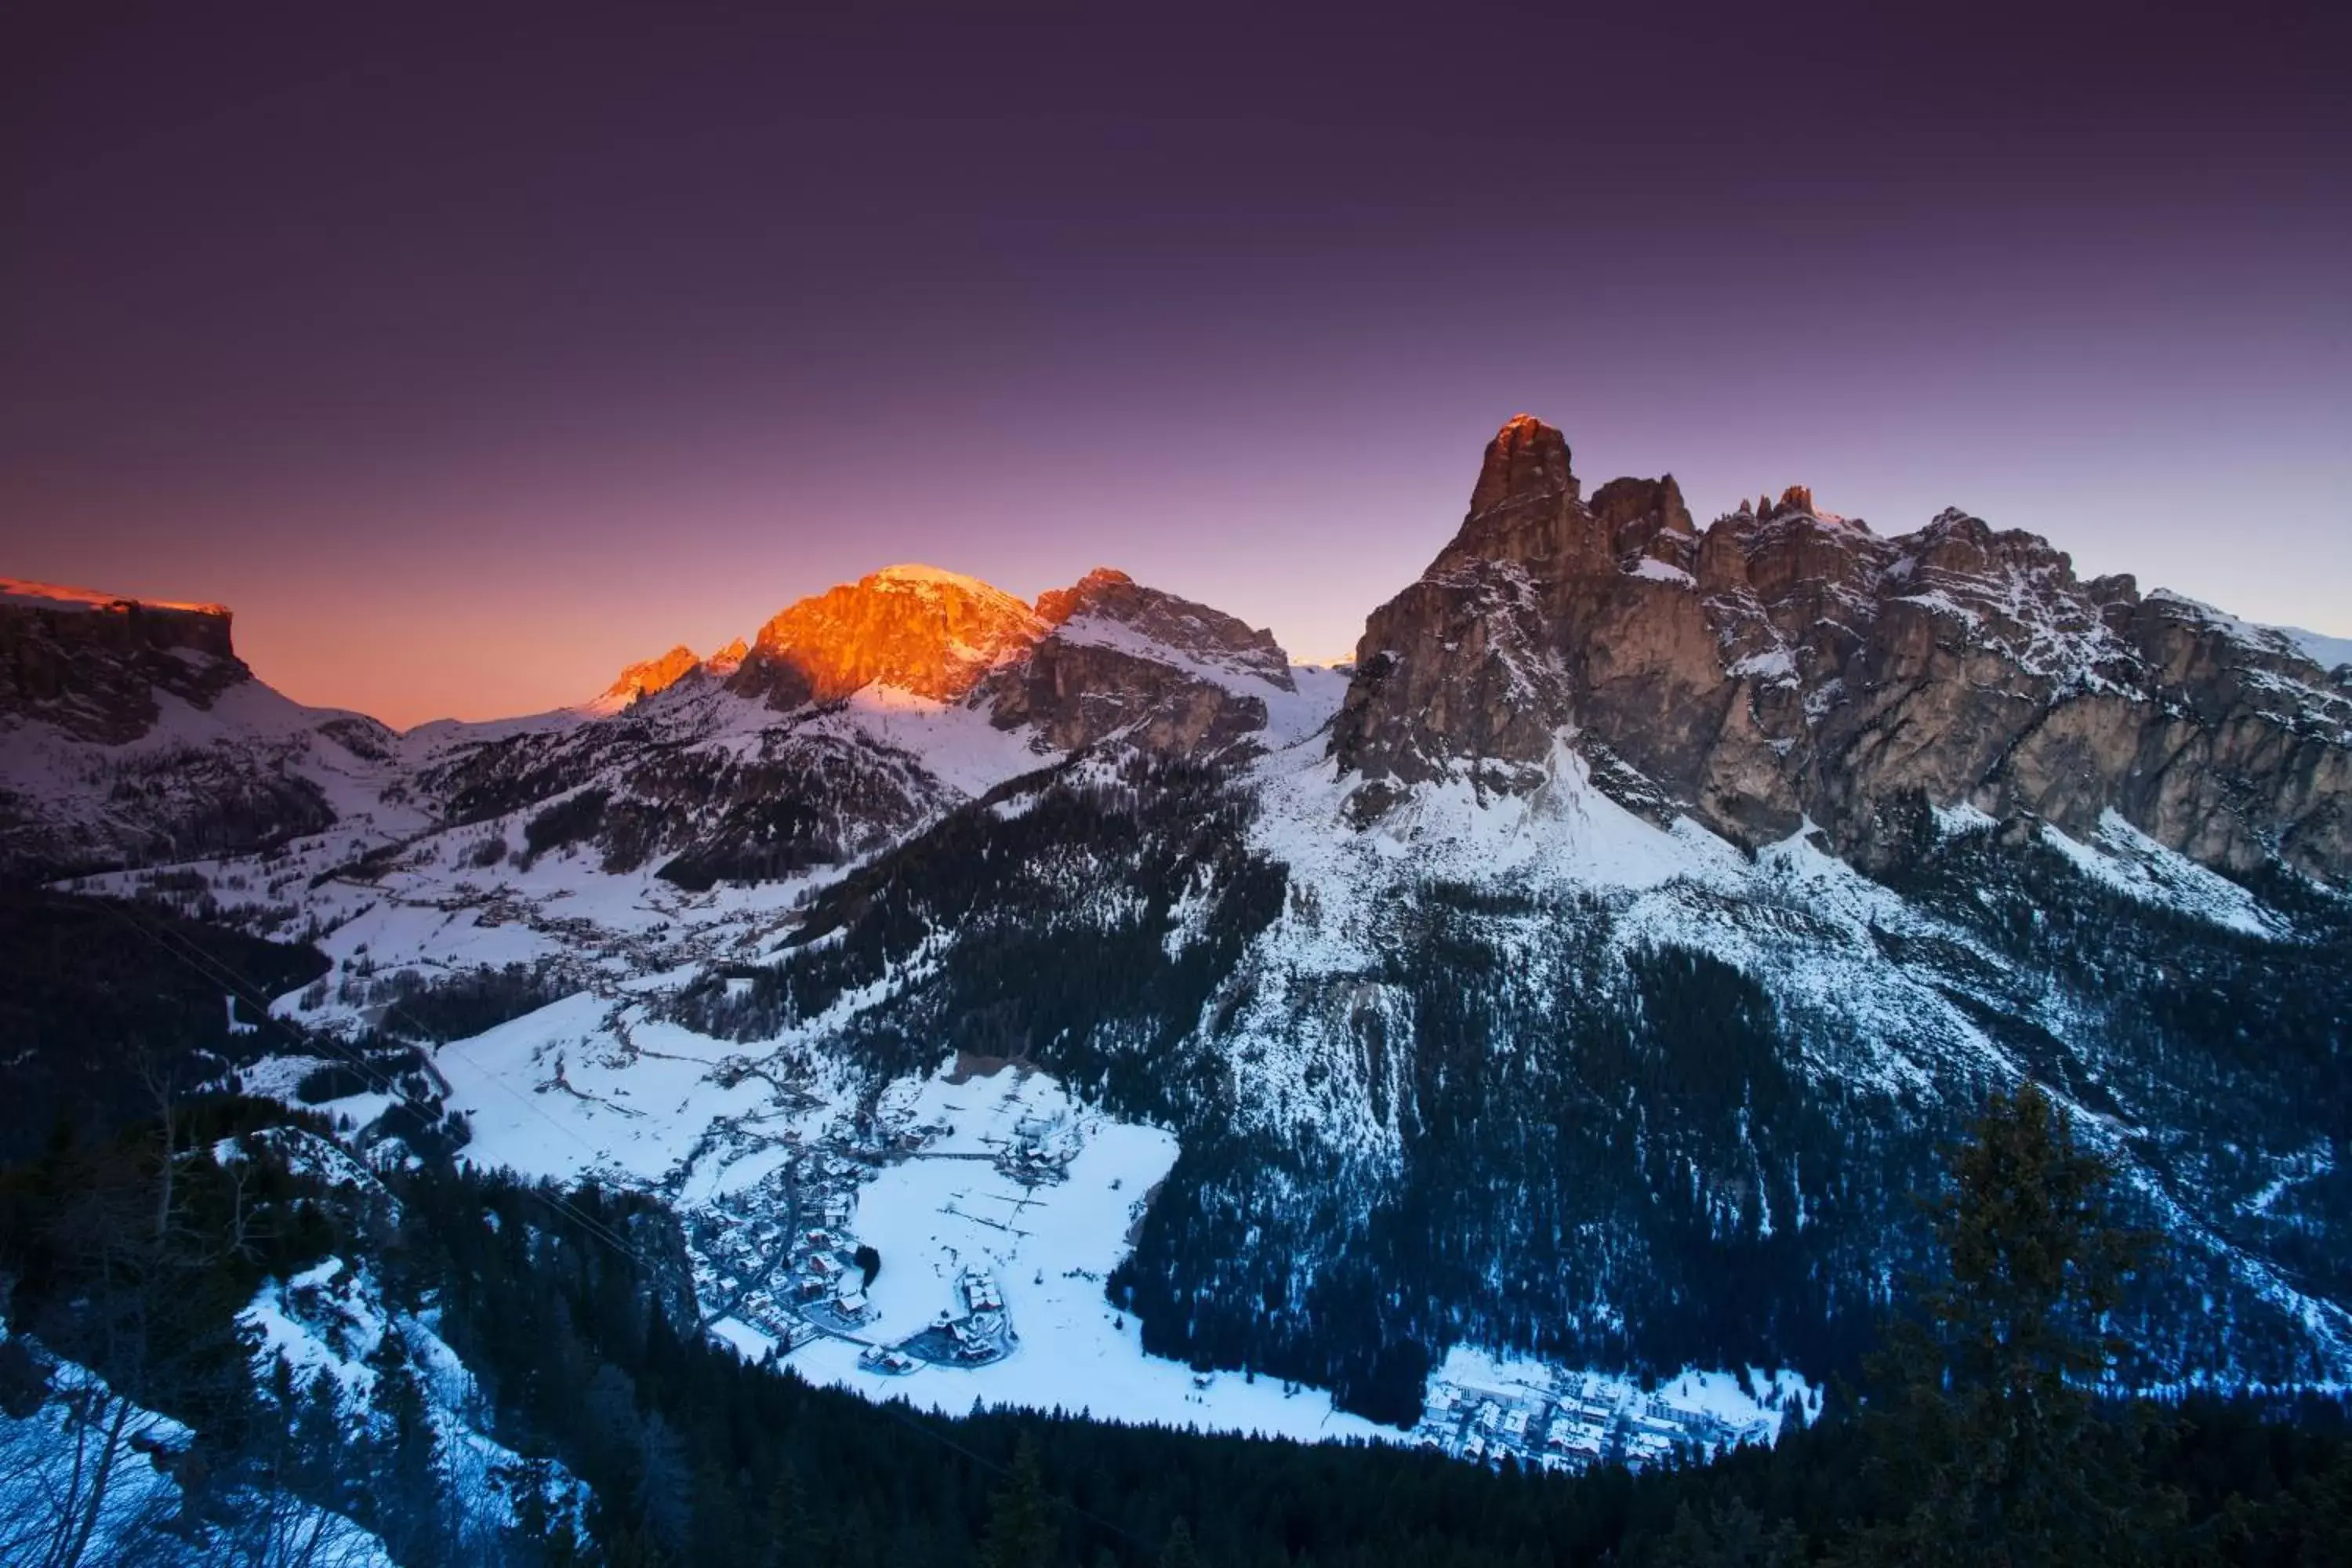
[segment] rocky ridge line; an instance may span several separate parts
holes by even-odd
[[[1452,776],[1496,793],[1530,794],[1550,777],[1564,745],[1620,800],[1661,821],[1685,813],[1739,842],[1760,842],[1815,823],[1836,849],[1867,863],[1894,851],[1907,799],[2042,819],[2082,833],[2112,808],[2163,845],[2241,875],[2274,862],[2340,884],[2352,875],[2352,694],[2287,639],[2121,577],[2078,581],[2069,558],[2041,538],[1947,510],[1916,533],[1890,538],[1820,509],[1801,486],[1695,530],[1673,478],[1613,479],[1586,502],[1559,431],[1522,415],[1489,443],[1466,518],[1423,577],[1370,616],[1331,747],[1342,771],[1361,775],[1351,806],[1359,822],[1374,821],[1416,785]]]

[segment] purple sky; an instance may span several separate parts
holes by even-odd
[[[1031,595],[1105,563],[1271,626],[1299,657],[1334,657],[1452,533],[1493,427],[1525,409],[1565,428],[1586,481],[1672,469],[1703,519],[1791,481],[1892,532],[1951,504],[2052,537],[2087,572],[2127,570],[2259,618],[2352,634],[2352,31],[2337,7],[2238,7],[2173,25],[2147,8],[1822,8],[1620,6],[1598,20],[1533,5],[1224,22],[1186,7],[958,7],[993,25],[856,5],[758,26],[597,21],[587,9],[380,7],[123,7],[39,2],[0,57],[0,573],[236,606],[240,649],[281,689],[401,721],[541,709],[593,694],[620,665],[683,640],[706,651],[803,595],[899,559],[932,562]]]

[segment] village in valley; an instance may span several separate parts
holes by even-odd
[[[877,1088],[831,1076],[797,1049],[753,1056],[646,1005],[644,980],[714,952],[760,950],[796,917],[777,891],[719,890],[699,900],[600,875],[568,856],[545,857],[494,885],[474,879],[495,831],[362,849],[357,831],[327,835],[250,861],[90,879],[83,890],[136,894],[194,915],[231,900],[264,930],[303,917],[337,960],[337,973],[279,1004],[314,1026],[379,1027],[462,965],[492,966],[501,984],[554,1000],[422,1058],[436,1091],[467,1127],[467,1159],[562,1181],[583,1172],[661,1195],[680,1219],[703,1331],[754,1360],[781,1359],[808,1380],[955,1414],[994,1404],[1293,1437],[1415,1443],[1470,1463],[1567,1470],[1611,1461],[1640,1466],[1771,1436],[1791,1396],[1818,1400],[1794,1378],[1696,1372],[1646,1391],[1622,1378],[1452,1353],[1429,1381],[1422,1420],[1405,1433],[1336,1408],[1328,1391],[1278,1379],[1204,1371],[1146,1352],[1140,1324],[1108,1300],[1106,1285],[1178,1157],[1173,1130],[1118,1120],[1025,1064],[964,1055]],[[390,1102],[372,1090],[318,1104],[364,1127]],[[281,1092],[296,1095],[316,1062],[288,1064]],[[231,1029],[257,1027],[231,1008]]]
[[[1725,1374],[1687,1374],[1649,1393],[1631,1382],[1591,1373],[1572,1373],[1527,1363],[1500,1363],[1459,1351],[1433,1376],[1412,1441],[1462,1460],[1496,1466],[1507,1461],[1545,1470],[1574,1470],[1608,1461],[1640,1468],[1685,1454],[1706,1455],[1748,1443],[1769,1443],[1780,1428],[1779,1401],[1806,1398],[1805,1386],[1791,1380],[1735,1380]]]
[[[784,1357],[822,1338],[856,1344],[862,1372],[902,1377],[926,1367],[978,1368],[1003,1361],[1020,1344],[997,1274],[998,1259],[982,1248],[940,1246],[885,1251],[854,1229],[861,1191],[886,1171],[908,1163],[958,1162],[984,1169],[999,1181],[960,1185],[937,1206],[934,1217],[1018,1238],[1018,1219],[1040,1187],[1063,1182],[1083,1142],[1072,1106],[1050,1103],[1033,1109],[1023,1099],[1028,1075],[1008,1074],[987,1128],[963,1134],[917,1095],[888,1100],[804,1144],[791,1131],[783,1136],[787,1156],[761,1179],[713,1198],[690,1215],[688,1228],[709,1325],[750,1330]],[[901,1314],[887,1314],[871,1294],[885,1268],[933,1275],[939,1304],[935,1313],[909,1332]]]
[[[1048,1077],[1013,1069],[985,1078],[949,1073],[898,1084],[868,1109],[832,1121],[824,1131],[706,1151],[697,1166],[719,1165],[737,1178],[684,1205],[707,1330],[756,1358],[772,1354],[822,1380],[851,1382],[1003,1370],[1025,1347],[1009,1297],[1045,1305],[1050,1322],[1032,1331],[1030,1370],[1056,1382],[1079,1381],[1102,1330],[1134,1331],[1102,1296],[1102,1270],[1060,1264],[1047,1250],[1068,1204],[1091,1203],[1100,1221],[1139,1223],[1159,1158],[1137,1166],[1112,1148],[1139,1131],[1085,1110]],[[1376,1431],[1350,1417],[1328,1418],[1297,1433],[1410,1441],[1467,1462],[1566,1471],[1609,1461],[1641,1466],[1773,1437],[1786,1406],[1811,1394],[1797,1380],[1694,1373],[1648,1391],[1622,1379],[1487,1358],[1457,1349],[1431,1379],[1423,1417],[1409,1435]],[[1281,1402],[1284,1426],[1309,1418],[1292,1391],[1166,1365],[1182,1382],[1171,1419],[1204,1419],[1211,1405]],[[930,1383],[919,1397],[940,1407],[965,1408],[1006,1386],[984,1376],[961,1395]]]

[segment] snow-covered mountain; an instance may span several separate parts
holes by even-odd
[[[2321,667],[2331,671],[2339,671],[2352,664],[2352,637],[2328,636],[2293,626],[2264,628],[2277,632],[2299,647],[2305,655]]]
[[[433,722],[399,736],[363,716],[295,704],[259,681],[234,652],[224,606],[152,604],[47,584],[0,581],[0,874],[24,879],[264,847],[331,827],[346,847],[367,847],[592,786],[562,831],[596,843],[621,870],[655,852],[696,849],[677,876],[757,880],[855,853],[1049,757],[1107,740],[1172,754],[1225,751],[1321,722],[1269,635],[1106,569],[1030,606],[979,581],[926,566],[895,566],[797,604],[706,660],[682,647],[630,667],[593,700],[541,716],[484,723]]]
[[[414,830],[427,820],[401,803],[393,731],[360,714],[299,706],[256,679],[230,646],[231,612],[220,605],[150,604],[71,588],[0,578],[0,876],[22,879],[94,867],[152,863],[256,847],[343,820],[368,824],[387,834]]]
[[[1536,1404],[1651,1370],[1691,1394],[1649,1416],[1703,1443],[1748,1433],[1866,1342],[1922,1243],[1913,1194],[1984,1089],[2032,1076],[2070,1106],[2172,1248],[2119,1319],[2144,1383],[2352,1378],[2352,1101],[2341,1071],[2352,991],[2352,691],[2289,637],[2118,578],[2083,583],[2048,543],[1953,511],[1894,538],[1820,509],[1801,488],[1698,528],[1670,477],[1581,487],[1559,431],[1520,418],[1488,447],[1466,519],[1422,577],[1372,614],[1350,668],[1294,667],[1265,633],[1107,571],[1028,605],[967,577],[898,566],[786,609],[740,647],[648,660],[582,708],[493,724],[428,725],[387,743],[378,805],[252,853],[81,883],[207,907],[256,931],[313,931],[335,970],[278,1007],[315,1027],[428,1040],[442,1101],[471,1128],[468,1158],[655,1192],[680,1212],[712,1334],[847,1385],[959,1410],[979,1396],[1300,1434],[1424,1417],[1430,1441],[1463,1445],[1450,1378],[1510,1378]],[[871,1295],[839,1284],[860,1241],[883,1258]],[[331,1104],[364,1124],[391,1104],[362,1090]],[[248,1070],[289,1095],[315,1063]]]

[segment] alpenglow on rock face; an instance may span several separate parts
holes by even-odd
[[[682,644],[656,658],[635,662],[625,668],[599,700],[605,705],[618,707],[667,689],[704,668],[702,661]]]
[[[607,871],[653,865],[679,886],[770,882],[866,855],[1003,780],[1089,747],[1202,760],[1273,744],[1276,700],[1292,730],[1313,728],[1328,710],[1301,697],[1280,646],[1234,617],[1102,569],[1030,605],[983,583],[934,568],[902,564],[797,602],[770,619],[748,650],[740,641],[703,660],[683,647],[630,668],[595,702],[518,725],[458,726],[416,738],[413,794],[446,819],[464,820],[572,796],[575,801],[525,832],[526,845],[592,847]]]
[[[942,701],[961,698],[996,667],[1018,657],[1045,634],[1045,626],[1024,602],[978,580],[921,565],[897,565],[790,606],[764,625],[729,684],[740,693],[761,696],[779,710],[836,700],[876,682]]]
[[[2336,882],[2352,872],[2352,695],[2286,637],[2120,577],[2078,581],[2068,557],[2040,538],[1948,510],[1916,533],[1889,538],[1818,508],[1802,487],[1695,530],[1674,479],[1615,479],[1585,500],[1560,432],[1523,415],[1490,443],[1462,529],[1422,577],[1370,616],[1332,744],[1342,768],[1361,774],[1354,812],[1375,820],[1414,784],[1452,776],[1506,795],[1540,788],[1563,744],[1580,753],[1602,789],[1656,821],[1685,814],[1741,842],[1779,838],[1810,818],[1840,851],[1872,862],[1905,800],[2035,816],[2084,832],[2111,808],[2163,845],[2237,873],[2276,861]]]
[[[157,692],[168,693],[198,709],[209,708],[222,691],[251,676],[231,647],[229,610],[217,605],[155,604],[11,579],[0,579],[0,716],[38,721],[84,741],[121,742],[143,735],[159,717]]]
[[[338,816],[333,799],[348,784],[372,799],[381,797],[390,731],[362,715],[299,707],[257,681],[231,645],[231,613],[221,605],[153,603],[74,588],[0,578],[0,879],[48,878],[83,869],[247,849],[323,827]]]

